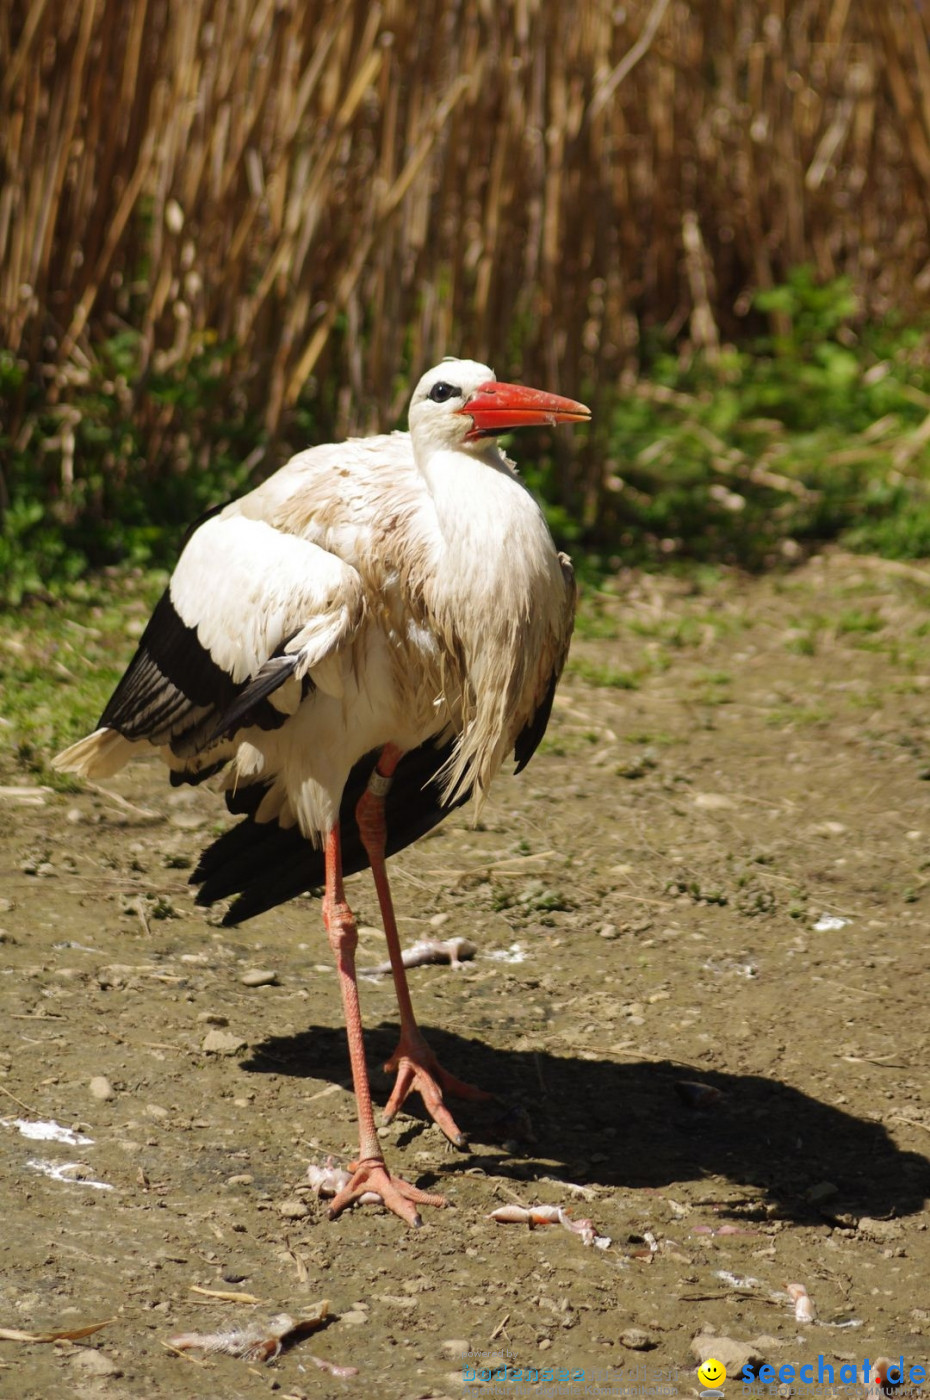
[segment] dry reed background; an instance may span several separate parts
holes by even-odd
[[[140,370],[184,365],[206,345],[230,344],[225,371],[230,399],[262,416],[272,441],[287,436],[290,411],[304,393],[321,432],[369,431],[402,415],[409,379],[444,353],[463,352],[564,391],[603,398],[636,363],[643,327],[662,326],[709,350],[741,330],[753,290],[775,284],[806,260],[825,278],[848,273],[865,314],[926,309],[930,290],[930,9],[914,0],[582,0],[418,0],[0,0],[0,335],[64,417],[102,342],[129,326],[141,332]],[[24,387],[6,432],[27,432]],[[160,409],[159,442],[171,437],[171,407]],[[68,490],[74,461],[49,484]]]

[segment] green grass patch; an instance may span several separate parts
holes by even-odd
[[[61,790],[74,790],[73,779],[50,770],[50,760],[57,751],[93,728],[133,652],[149,614],[165,584],[164,573],[123,570],[106,573],[64,588],[57,600],[33,600],[0,617],[0,720],[5,742],[18,767]]]
[[[566,731],[557,727],[551,726],[540,742],[538,752],[560,757],[575,757],[587,752],[600,740],[600,736],[592,731]]]
[[[765,723],[770,727],[787,729],[811,727],[825,725],[831,721],[833,715],[825,706],[813,704],[805,705],[788,705],[775,706],[765,717]]]
[[[584,640],[615,640],[620,634],[619,602],[616,598],[598,592],[592,589],[582,588],[576,614],[574,631],[576,638]]]
[[[722,619],[710,619],[704,616],[691,615],[682,617],[651,619],[634,616],[628,622],[629,631],[640,637],[659,641],[664,645],[681,650],[697,648],[706,644],[709,636],[715,639],[721,634],[723,627]]]
[[[757,296],[757,310],[781,312],[789,331],[726,347],[713,361],[656,343],[645,345],[643,378],[612,401],[602,399],[591,437],[600,459],[602,490],[583,521],[582,538],[610,569],[620,564],[733,563],[752,569],[788,563],[832,539],[852,548],[902,559],[930,556],[930,450],[919,430],[930,408],[930,346],[926,326],[861,325],[848,285],[841,280],[822,286],[802,267],[781,287]],[[543,495],[553,495],[558,478],[539,480]]]
[[[836,630],[839,635],[873,634],[882,630],[886,624],[885,620],[877,610],[850,609],[841,613],[836,622]]]
[[[611,688],[630,691],[639,689],[640,677],[634,672],[618,668],[606,663],[596,663],[584,658],[570,657],[565,669],[567,675],[576,677],[597,688]]]
[[[615,604],[597,591],[604,576],[626,565],[712,571],[734,564],[754,569],[790,563],[830,540],[900,559],[930,556],[930,448],[921,429],[930,408],[930,337],[925,326],[862,325],[846,282],[821,285],[802,267],[783,286],[757,296],[753,324],[763,325],[775,310],[788,330],[725,347],[711,360],[644,333],[639,378],[633,383],[575,386],[596,408],[589,434],[522,433],[513,447],[526,480],[542,499],[557,540],[576,552],[575,566],[585,588],[578,620],[578,636],[599,639],[618,635]],[[87,348],[87,369],[55,383],[25,362],[0,350],[0,598],[11,602],[56,593],[92,568],[115,564],[168,566],[188,525],[210,506],[247,490],[297,449],[332,436],[342,389],[329,381],[316,385],[315,398],[301,402],[270,443],[261,415],[262,395],[230,393],[232,367],[250,363],[242,349],[206,331],[194,336],[183,358],[145,363],[142,336],[128,326]],[[639,616],[629,625],[673,648],[700,646],[702,619],[651,622]],[[719,632],[729,619],[706,619]]]
[[[792,631],[788,636],[785,643],[786,649],[793,654],[804,656],[815,656],[818,648],[818,631],[813,629],[806,631]]]

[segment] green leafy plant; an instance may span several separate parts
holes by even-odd
[[[572,551],[581,581],[591,584],[623,564],[762,567],[791,562],[829,540],[899,558],[930,555],[930,342],[924,329],[891,324],[853,329],[855,305],[846,281],[820,285],[808,269],[799,269],[784,286],[758,294],[755,313],[773,328],[710,359],[651,342],[643,376],[613,390],[588,386],[600,407],[586,451],[575,459],[570,436],[545,430],[521,438],[520,460],[527,483],[540,497],[557,541]],[[230,367],[242,358],[235,343],[192,334],[184,356],[145,360],[140,333],[123,328],[97,347],[95,358],[63,378],[56,396],[13,355],[0,352],[0,597],[9,602],[58,589],[88,569],[115,563],[171,565],[187,526],[208,508],[247,489],[298,448],[332,434],[340,398],[335,385],[322,381],[301,401],[273,446],[249,398],[230,389]]]

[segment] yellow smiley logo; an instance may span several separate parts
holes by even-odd
[[[720,1387],[726,1379],[726,1370],[722,1363],[713,1358],[708,1358],[698,1369],[698,1377],[704,1387],[714,1389]]]

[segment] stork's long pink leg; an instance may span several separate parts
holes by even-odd
[[[443,1206],[447,1203],[442,1196],[429,1194],[390,1174],[387,1168],[376,1132],[368,1075],[365,1060],[361,1017],[355,966],[355,953],[358,939],[356,922],[345,898],[343,882],[340,833],[338,823],[328,837],[325,849],[325,890],[323,902],[323,915],[339,976],[359,1123],[360,1148],[358,1161],[349,1165],[353,1176],[348,1184],[333,1200],[329,1212],[331,1219],[366,1191],[377,1191],[386,1206],[413,1227],[422,1224],[416,1206],[421,1205]]]
[[[384,1112],[383,1121],[389,1124],[411,1091],[419,1092],[431,1117],[455,1146],[466,1147],[466,1139],[444,1103],[444,1093],[471,1100],[493,1097],[475,1086],[460,1080],[442,1068],[418,1027],[413,1009],[402,955],[385,861],[386,829],[384,810],[385,797],[403,752],[394,745],[386,745],[365,791],[356,808],[356,818],[363,843],[368,854],[379,902],[401,1019],[401,1032],[398,1047],[384,1068],[397,1074],[394,1088]]]

